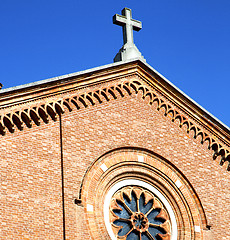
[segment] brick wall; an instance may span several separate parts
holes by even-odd
[[[62,147],[60,143],[60,122],[51,121],[47,124],[43,123],[39,126],[33,126],[32,128],[1,136],[1,176],[0,199],[1,207],[0,211],[1,239],[63,239],[62,169],[64,174],[65,236],[66,240],[75,239],[92,239],[88,230],[88,224],[85,209],[85,201],[80,205],[75,204],[74,200],[79,197],[80,186],[87,170],[94,161],[107,152],[117,148],[132,147],[149,150],[165,158],[176,168],[183,173],[188,182],[192,185],[202,204],[207,220],[207,224],[211,226],[211,230],[205,235],[217,239],[230,239],[230,233],[222,229],[228,229],[230,218],[230,198],[229,173],[212,158],[213,152],[207,149],[207,144],[202,145],[199,139],[194,139],[192,134],[187,134],[184,127],[179,128],[177,122],[172,122],[170,118],[164,115],[162,110],[158,111],[155,105],[149,105],[147,100],[143,100],[140,94],[121,97],[115,100],[98,104],[63,114],[61,123],[62,127]],[[63,152],[63,159],[61,153],[61,147]],[[63,161],[63,169],[60,168]]]
[[[18,132],[1,137],[1,166],[0,211],[0,239],[62,239],[62,223],[61,172],[59,134],[59,124],[51,122],[48,126],[44,124],[39,127],[34,126],[32,129],[26,129],[22,132]]]

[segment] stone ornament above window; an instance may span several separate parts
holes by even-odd
[[[110,202],[110,223],[111,223],[113,232],[117,239],[128,240],[153,240],[151,239],[169,240],[171,235],[171,226],[169,214],[157,196],[156,196],[148,190],[144,188],[137,186],[127,186],[118,190],[113,196]]]

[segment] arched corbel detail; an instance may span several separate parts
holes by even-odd
[[[149,101],[150,103],[154,97],[154,94],[149,91],[144,95],[143,94],[143,99],[145,99]]]
[[[119,93],[121,97],[124,97],[124,95],[121,89],[121,85],[119,85],[115,87],[115,90]]]
[[[105,88],[101,90],[101,93],[105,100],[108,101],[113,100],[114,99],[113,94],[112,96],[108,90],[108,87],[106,90]]]
[[[156,96],[154,96],[154,97],[150,103],[150,105],[153,105],[154,102],[156,102],[158,107],[160,103],[160,99]]]
[[[146,92],[146,88],[142,85],[138,86],[138,90],[137,88],[138,92],[141,92],[142,96],[143,100],[144,99],[144,95],[145,97],[147,90]]]
[[[186,125],[188,129],[189,126],[188,123],[187,118],[181,115],[179,127],[181,128],[185,125]],[[178,116],[179,116],[179,115],[178,114]]]
[[[10,133],[14,133],[15,129],[14,130],[14,125],[11,118],[6,115],[3,117],[3,122],[6,127],[9,131]]]
[[[32,122],[31,119],[26,110],[25,110],[21,112],[21,118],[25,125],[29,128],[33,127],[32,126]]]
[[[138,92],[137,87],[132,81],[129,85],[135,92],[136,95]]]
[[[219,152],[219,144],[213,139],[211,139],[211,142],[210,147],[213,151],[218,152]]]
[[[226,149],[222,148],[220,148],[218,154],[219,155],[220,155],[222,159],[220,160],[224,162],[226,158],[226,153],[227,153]],[[223,165],[223,164],[222,163],[222,165]]]
[[[65,112],[63,107],[62,106],[63,101],[58,101],[60,102],[56,102],[54,106],[55,110],[58,115],[64,114],[64,112]]]
[[[71,99],[67,98],[69,99],[62,100],[61,103],[60,103],[64,110],[65,106],[66,107],[70,113],[71,112],[73,110],[74,106],[71,101]]]
[[[192,125],[190,129],[190,133],[193,132],[193,138],[196,139],[196,137],[197,127],[194,125]]]
[[[205,133],[203,134],[205,135],[203,140],[204,141],[200,143],[203,144],[207,142],[208,142],[208,149],[210,149],[211,145],[211,140],[210,136],[209,136]]]
[[[88,93],[90,94],[87,94],[85,98],[89,101],[92,106],[96,105],[95,104],[95,102],[92,95],[92,92]]]
[[[133,82],[127,82],[123,83],[129,90],[131,94],[129,95],[136,94],[137,94],[137,88],[131,83]]]
[[[131,92],[129,87],[127,85],[123,84],[122,87],[128,94],[128,95],[132,95],[132,92]]]
[[[183,116],[177,113],[175,115],[174,122],[180,123],[179,124],[180,129],[183,125]]]
[[[180,127],[185,129],[188,134],[189,132],[190,125],[188,120],[183,118],[183,119],[182,123],[178,126],[182,126]]]
[[[167,104],[165,104],[161,106],[165,108],[165,111],[164,115],[167,116],[168,116],[168,113],[171,108],[171,106]]]
[[[161,98],[159,98],[159,104],[157,108],[158,112],[160,110],[165,103],[163,99]]]
[[[40,118],[38,114],[35,109],[30,109],[29,114],[34,123],[38,126],[40,125]]]
[[[175,110],[171,107],[170,107],[167,114],[171,119],[173,122],[175,119]],[[173,119],[174,119],[174,120],[173,121]]]
[[[187,120],[189,128],[187,130],[188,135],[192,129],[194,125],[192,122],[188,121]]]
[[[160,111],[162,108],[164,112],[165,117],[167,114],[166,114],[168,111],[168,105],[164,102],[162,101],[160,105],[159,106]]]
[[[117,99],[117,97],[114,91],[114,88],[112,87],[108,89],[108,93],[114,98],[112,99]]]
[[[180,123],[182,120],[182,115],[180,114],[175,110],[174,112],[174,116],[172,120],[174,122],[177,120],[179,120]]]
[[[95,97],[100,105],[102,103],[102,99],[100,97],[99,91],[97,91],[93,93],[94,99]]]
[[[44,109],[45,109],[47,113],[51,118],[53,121],[57,121],[57,114],[54,108],[51,104],[47,104]]]
[[[77,97],[75,97],[71,99],[70,101],[79,111],[80,107],[78,103],[77,98]]]
[[[204,134],[205,133],[201,130],[200,129],[197,133],[196,138],[199,139],[200,137],[200,143],[203,144]]]
[[[219,155],[219,147],[217,143],[216,142],[212,142],[211,145],[211,149],[214,151],[213,156],[213,160],[216,160]]]
[[[12,120],[14,124],[19,130],[23,130],[23,122],[18,114],[20,113],[18,111],[13,114],[12,115]]]
[[[38,111],[37,111],[41,119],[47,124],[49,121],[48,115],[45,109],[44,110],[44,105],[39,107],[38,106]]]
[[[101,97],[104,97],[100,99],[105,99],[105,101],[110,101],[110,99],[108,95],[107,95],[105,90],[107,89],[103,89],[99,91],[99,95],[100,93]],[[102,101],[103,103],[103,100]]]
[[[82,104],[83,107],[86,108],[88,107],[88,105],[85,99],[85,95],[81,95],[78,99],[78,101],[81,105]],[[80,108],[81,108],[81,107],[80,106]]]

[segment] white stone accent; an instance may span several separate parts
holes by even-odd
[[[103,170],[103,172],[107,171],[108,168],[107,167],[104,163],[99,167]]]
[[[178,235],[177,230],[177,224],[176,220],[175,215],[171,206],[167,200],[156,188],[149,184],[145,182],[139,180],[133,179],[127,179],[129,180],[124,180],[119,182],[112,187],[108,192],[105,198],[104,203],[104,219],[107,230],[112,240],[117,240],[116,236],[114,234],[112,229],[111,224],[109,221],[109,209],[110,201],[114,193],[119,189],[125,186],[132,185],[140,186],[146,188],[154,194],[159,198],[166,208],[169,214],[171,220],[172,226],[171,240],[177,240]]]
[[[89,212],[93,212],[93,205],[89,204],[87,204],[87,211]]]
[[[144,156],[142,156],[138,155],[138,162],[144,162]]]
[[[182,184],[178,179],[175,183],[178,188],[179,188],[183,185]]]
[[[195,227],[195,232],[201,232],[201,230],[200,226],[195,226],[194,229]]]

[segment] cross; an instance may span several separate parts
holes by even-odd
[[[123,32],[123,38],[124,44],[134,44],[133,37],[133,30],[138,31],[142,28],[142,23],[139,21],[132,19],[132,16],[131,9],[127,8],[124,8],[122,11],[122,15],[115,14],[113,17],[113,23],[117,25],[122,26]]]

